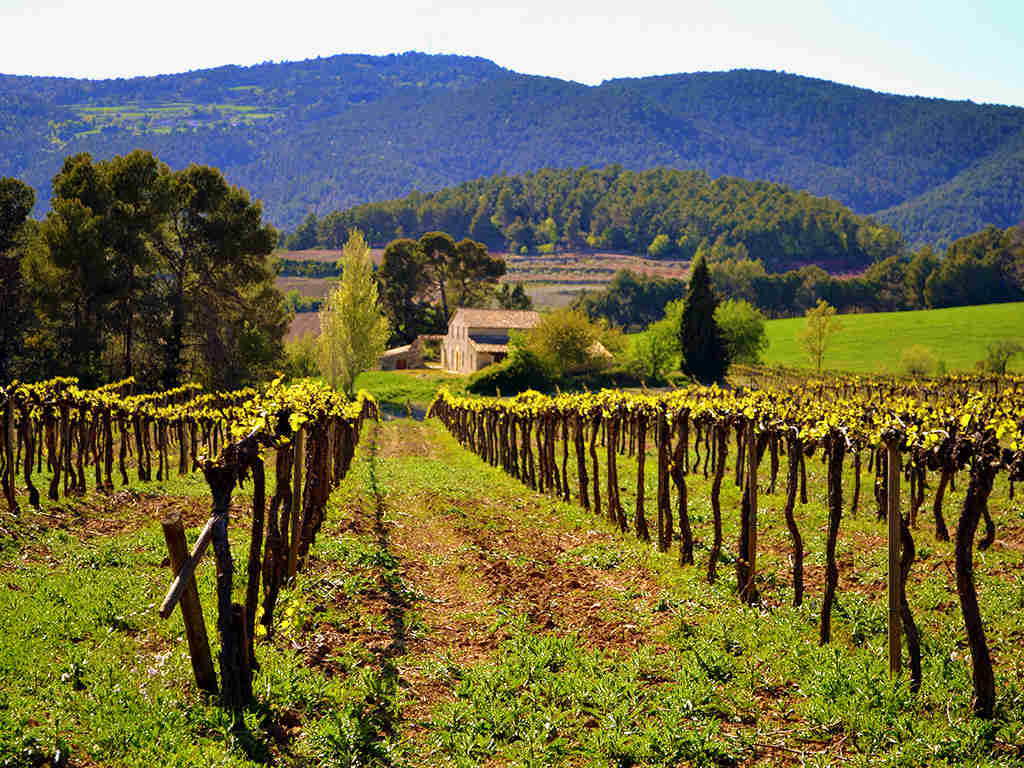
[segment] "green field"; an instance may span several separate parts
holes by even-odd
[[[832,338],[824,359],[824,368],[861,373],[901,373],[900,358],[903,350],[915,345],[927,347],[949,372],[974,370],[977,362],[985,357],[986,347],[995,340],[1012,339],[1024,344],[1024,302],[933,310],[847,315],[840,316],[841,330]],[[765,327],[771,345],[763,356],[764,363],[791,367],[809,367],[809,357],[796,336],[806,323],[804,317],[769,321]],[[1019,355],[1011,361],[1010,370],[1024,372],[1024,355]]]
[[[365,389],[373,395],[383,407],[402,410],[407,404],[419,411],[425,411],[442,385],[454,392],[461,391],[466,379],[464,375],[447,373],[436,369],[415,369],[400,371],[367,371],[360,374],[355,381],[356,390]]]

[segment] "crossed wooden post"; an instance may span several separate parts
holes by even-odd
[[[192,666],[197,686],[202,690],[216,694],[218,686],[197,587],[194,576],[196,568],[212,538],[214,518],[209,519],[189,554],[183,525],[178,514],[161,521],[170,559],[170,566],[175,577],[159,610],[160,617],[167,620],[176,605],[180,602]]]

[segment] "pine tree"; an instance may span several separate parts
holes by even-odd
[[[682,371],[694,377],[702,383],[709,384],[723,379],[729,363],[727,347],[714,315],[719,303],[711,282],[709,270],[703,257],[699,255],[694,264],[687,293],[685,298],[680,329],[680,336],[682,352]]]
[[[375,366],[385,350],[389,332],[387,321],[378,302],[378,288],[373,276],[369,248],[362,233],[357,229],[352,229],[342,252],[342,275],[338,284],[329,294],[325,308],[320,311],[321,336],[317,340],[321,371],[331,386],[352,395],[356,375]]]

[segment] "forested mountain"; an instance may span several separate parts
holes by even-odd
[[[103,159],[142,146],[176,168],[195,161],[213,165],[263,201],[270,221],[291,231],[310,210],[320,215],[357,204],[435,190],[484,176],[521,173],[539,168],[620,165],[633,170],[663,167],[777,182],[835,199],[859,213],[871,213],[899,228],[910,241],[949,241],[990,224],[1003,227],[1018,223],[1024,206],[1024,109],[888,95],[819,80],[768,71],[735,71],[614,80],[595,86],[513,73],[484,59],[411,53],[380,57],[348,55],[299,62],[224,67],[175,75],[100,81],[0,75],[0,175],[14,175],[34,185],[45,211],[50,180],[66,155],[85,150]]]
[[[781,271],[813,263],[834,271],[859,270],[903,251],[900,234],[831,200],[768,182],[725,177],[712,180],[705,172],[658,169],[636,172],[614,165],[599,169],[547,169],[515,176],[493,176],[427,194],[417,192],[396,200],[372,203],[329,214],[318,221],[309,215],[288,243],[289,248],[340,247],[353,226],[363,231],[371,241],[382,243],[401,237],[417,237],[430,230],[444,230],[456,238],[469,237],[495,249],[529,252],[588,247],[646,253],[652,256],[691,259],[702,251],[710,261],[756,258],[770,271]]]

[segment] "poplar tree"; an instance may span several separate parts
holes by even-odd
[[[318,340],[318,353],[321,371],[331,386],[352,395],[357,374],[374,367],[385,350],[389,332],[388,323],[378,302],[378,288],[373,276],[369,247],[362,233],[357,229],[352,229],[342,251],[342,275],[338,284],[328,296],[325,307],[320,312],[321,335]]]
[[[709,270],[703,256],[695,260],[687,293],[685,297],[680,328],[680,337],[682,356],[681,370],[705,384],[720,381],[724,378],[729,362],[727,346],[715,318],[715,312],[719,303],[711,282]]]

